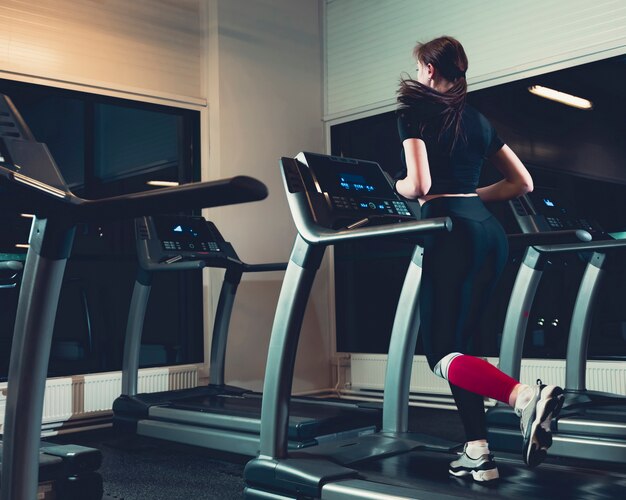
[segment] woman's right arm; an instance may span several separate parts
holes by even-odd
[[[408,138],[403,141],[407,171],[406,177],[397,181],[395,187],[396,191],[405,198],[412,199],[416,199],[427,194],[431,187],[432,183],[426,146],[422,139],[412,138]]]
[[[533,190],[533,181],[531,175],[516,154],[506,145],[506,144],[490,157],[489,160],[500,172],[504,177],[504,179],[491,185],[479,188],[476,191],[482,201],[490,202],[495,201],[504,201],[516,198]]]

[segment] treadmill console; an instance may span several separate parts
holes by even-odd
[[[203,217],[171,217],[158,217],[154,218],[158,237],[161,242],[163,250],[168,251],[201,252],[221,252],[220,243],[225,240],[218,231],[214,224],[205,220]]]
[[[582,229],[589,232],[594,240],[611,238],[596,221],[578,212],[573,205],[568,203],[553,190],[545,188],[536,188],[534,191],[509,202],[519,226],[524,233]]]
[[[415,202],[403,199],[395,193],[392,182],[376,162],[305,152],[301,152],[293,159],[284,157],[281,161],[290,193],[300,190],[306,190],[317,221],[327,227],[338,228],[360,222],[360,225],[368,224],[389,223],[393,221],[414,220],[419,218],[419,205]]]
[[[152,263],[171,263],[189,260],[202,260],[214,267],[224,267],[227,260],[239,260],[232,246],[226,241],[213,223],[199,216],[171,216],[147,216],[136,219],[137,248],[140,258]]]

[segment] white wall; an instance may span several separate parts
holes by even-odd
[[[258,178],[268,186],[270,194],[266,201],[208,210],[206,215],[216,223],[244,261],[252,263],[283,261],[288,260],[296,232],[290,216],[281,180],[278,161],[281,156],[293,155],[302,150],[323,151],[322,96],[322,72],[320,3],[316,0],[210,0],[209,5],[208,59],[209,133],[208,160],[204,178],[228,177],[243,174]],[[272,321],[283,273],[272,273],[268,276],[256,275],[245,278],[239,288],[228,343],[226,381],[257,389],[261,389]],[[296,364],[295,392],[329,387],[330,382],[330,349],[328,301],[328,269],[326,264],[320,271],[306,317]],[[217,301],[216,279],[211,279],[213,308]]]
[[[402,71],[415,75],[415,63],[412,57],[412,49],[417,41],[426,41],[445,34],[456,37],[464,44],[469,60],[468,83],[471,90],[595,60],[626,52],[626,3],[622,0],[524,0],[441,0],[437,2],[422,0],[325,0],[327,4],[325,21],[326,41],[326,98],[325,117],[329,120],[379,108],[383,111],[394,109],[397,87]]]
[[[83,0],[39,0],[31,2],[20,0],[3,0],[0,4],[0,77],[20,80],[43,79],[44,84],[72,88],[82,85],[82,90],[98,93],[108,93],[112,90],[124,92],[128,98],[148,99],[157,97],[194,104],[204,105],[201,71],[203,48],[203,31],[202,18],[199,14],[204,0],[109,0],[105,1]]]
[[[250,262],[287,261],[295,235],[279,176],[278,157],[304,150],[323,151],[320,0],[39,0],[35,2],[4,0],[0,3],[0,77],[71,89],[190,108],[201,111],[203,180],[246,174],[264,181],[270,190],[269,199],[253,204],[210,210],[207,214],[233,243],[242,258]],[[240,286],[228,352],[227,380],[254,388],[261,388],[271,324],[283,273],[273,273],[268,276],[246,279]],[[326,263],[315,286],[314,299],[307,313],[298,360],[294,388],[299,391],[328,387],[330,383],[329,351],[328,270]],[[221,274],[216,271],[205,287],[206,307],[213,308],[217,303]],[[210,344],[211,314],[207,314],[207,349]]]

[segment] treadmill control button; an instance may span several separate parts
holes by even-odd
[[[181,246],[179,242],[173,241],[164,241],[162,242],[164,250],[181,250]]]
[[[393,206],[399,215],[410,216],[411,214],[408,209],[407,205],[404,202],[400,201],[393,201]]]

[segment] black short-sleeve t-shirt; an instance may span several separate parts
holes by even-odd
[[[470,106],[466,104],[461,116],[460,134],[452,150],[452,131],[448,130],[440,136],[436,117],[424,107],[409,107],[398,110],[398,130],[401,141],[411,138],[422,139],[426,144],[432,184],[428,194],[451,194],[474,193],[477,188],[483,162],[500,149],[504,144],[487,118]],[[403,147],[401,156],[404,169],[399,175],[406,177],[406,164]]]

